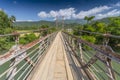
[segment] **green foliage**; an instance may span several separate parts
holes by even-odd
[[[110,18],[110,23],[108,24],[107,31],[108,32],[111,34],[116,35],[120,35],[120,17],[112,17],[114,18]],[[109,45],[114,46],[116,48],[119,43],[120,45],[120,39],[110,38]]]
[[[94,36],[90,36],[84,35],[85,36],[81,36],[81,39],[85,40],[89,42],[94,43],[96,42],[96,38]],[[92,49],[88,46],[86,45],[85,45],[83,45],[84,48],[88,50]]]
[[[33,33],[29,33],[31,34],[27,34],[23,37],[20,37],[20,39],[19,43],[22,44],[26,44],[31,42],[37,39],[36,35]]]
[[[55,27],[55,23],[50,21],[36,21],[30,22],[24,21],[22,22],[16,22],[14,23],[15,29],[20,30],[33,30],[34,29],[35,30],[40,28],[41,26],[46,24],[51,27]]]
[[[80,39],[87,40],[89,42],[95,43],[96,39],[94,36],[89,36],[85,35],[80,37],[82,38]]]
[[[106,24],[102,22],[96,22],[90,26],[94,26],[92,27],[96,30],[93,30],[101,33],[105,33],[106,31]]]
[[[26,44],[31,42],[38,38],[39,37],[35,37],[37,36],[33,33],[29,34],[27,34],[22,37],[20,37],[20,39],[19,43],[22,44]],[[42,31],[40,31],[40,36],[46,36],[46,35],[51,33],[57,30],[55,29],[57,28],[51,28],[47,25],[43,25],[38,28]],[[30,27],[33,29],[35,28]]]
[[[91,17],[86,17],[83,19],[87,20],[88,23],[81,26],[76,26],[78,27],[74,26],[73,30],[73,34],[77,36],[81,36],[82,39],[86,40],[95,44],[103,44],[104,40],[105,42],[105,37],[101,36],[102,35],[91,34],[83,32],[80,32],[80,30],[83,30],[92,32],[96,32],[104,34],[107,33],[114,35],[118,35],[119,37],[120,33],[120,17],[114,17],[106,18],[104,19],[108,21],[105,22],[102,18],[102,21],[99,20],[89,23],[94,17],[89,18]],[[116,45],[120,44],[120,39],[113,38],[109,38],[109,44],[107,44],[115,48],[119,46]]]
[[[84,20],[87,20],[87,24],[95,18],[95,16],[89,16],[91,17],[86,16],[85,15]]]
[[[8,16],[5,12],[0,10],[0,34],[6,34],[10,33],[14,31],[13,26],[13,18],[12,20],[13,16],[9,17]],[[12,37],[8,36],[10,37],[0,37],[0,51],[3,50],[7,50],[14,44],[13,41]],[[15,18],[14,16],[14,20],[15,22]]]
[[[50,33],[52,33],[58,30],[54,27],[52,28],[50,28]]]
[[[80,36],[81,33],[80,32],[81,29],[82,31],[83,27],[82,25],[78,25],[80,26],[75,26],[73,29],[73,34],[79,36]]]
[[[94,32],[95,31],[95,27],[94,29],[92,25],[85,24],[84,26],[84,30]]]
[[[41,31],[40,35],[43,36],[45,36],[50,32],[48,28],[50,27],[47,25],[43,25],[39,28],[44,30],[42,31]],[[46,29],[48,30],[45,30]]]

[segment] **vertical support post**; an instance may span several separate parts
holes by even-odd
[[[72,37],[70,35],[70,44],[72,44]]]
[[[49,38],[48,36],[46,43],[47,43],[46,46],[47,48],[49,45]]]
[[[78,42],[79,46],[80,54],[80,58],[82,62],[84,61],[83,59],[83,55],[82,46],[81,48],[82,44]]]
[[[108,75],[108,79],[111,80],[115,80],[115,76],[113,70],[112,71],[111,59],[107,57],[105,61],[107,66],[106,65]],[[107,36],[109,33],[104,34],[106,35],[104,39],[104,44],[103,45],[105,50],[107,51],[108,50],[112,52],[112,51],[108,45],[109,41],[109,36]]]
[[[15,65],[17,62],[17,57],[11,60],[11,63],[9,67],[12,67],[7,74],[6,79],[9,80],[14,80],[14,77],[17,70],[17,67]],[[19,35],[16,31],[12,34],[16,35],[14,36],[15,38],[15,44],[12,48],[13,53],[11,54],[14,55],[14,52],[16,54],[20,48],[19,44],[18,46],[19,42]],[[13,68],[13,66],[14,66],[14,67]]]
[[[56,29],[58,26],[58,16],[56,16]]]
[[[42,46],[42,42],[40,42],[39,47],[39,55],[41,52],[42,47],[40,46]]]
[[[42,50],[44,50],[45,46],[45,41],[43,39],[42,44]]]
[[[64,30],[64,16],[62,16],[62,26]]]
[[[73,50],[75,50],[74,38],[73,37],[72,42]]]
[[[115,80],[115,76],[113,70],[112,71],[111,59],[107,58],[106,63],[107,67],[106,65],[108,76],[109,80]]]
[[[72,37],[68,36],[69,40],[68,42],[71,44],[71,38]]]
[[[49,35],[48,40],[48,47],[50,44],[50,39],[51,37]]]

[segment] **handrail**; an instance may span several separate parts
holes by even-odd
[[[27,77],[33,69],[35,65],[36,65],[39,60],[39,59],[43,57],[44,54],[45,56],[45,52],[49,47],[53,41],[57,33],[58,32],[53,32],[55,33],[52,33],[46,36],[36,40],[30,43],[23,46],[17,46],[21,48],[20,49],[16,51],[11,52],[7,52],[7,53],[1,56],[0,57],[0,68],[1,68],[5,65],[9,66],[8,68],[3,71],[2,70],[2,74],[0,70],[0,80],[2,80],[5,79],[3,80],[9,79],[9,80],[13,79],[17,79],[15,78],[16,76],[18,80],[19,77],[20,80],[22,79],[26,79]],[[19,75],[20,72],[23,75]],[[25,75],[23,74],[28,73]],[[23,61],[25,60],[26,62]],[[22,65],[20,64],[22,63]],[[8,64],[9,63],[11,64]],[[21,68],[20,66],[21,65]]]
[[[120,36],[116,35],[114,35],[107,33],[103,34],[103,33],[94,32],[82,30],[79,31],[82,32],[92,34],[100,35],[104,37],[107,37],[116,38],[120,39]]]
[[[37,32],[44,31],[49,29],[51,28],[45,28],[45,29],[33,30],[28,31],[24,32],[18,32],[16,31],[12,33],[6,34],[0,34],[0,37],[12,36],[16,36],[17,35],[29,33],[33,32]]]
[[[78,40],[76,41],[80,41],[78,42],[83,43],[87,45],[100,52],[101,52],[101,54],[105,55],[110,58],[120,63],[120,55],[114,52],[107,51],[103,50],[100,49],[100,47],[94,44],[81,39],[82,38],[79,38],[76,36],[70,34],[66,32],[63,32],[66,34],[76,39]]]
[[[116,53],[112,50],[110,46],[106,45],[107,46],[101,45],[97,45],[84,40],[79,37],[76,36],[63,31],[62,34],[64,39],[67,44],[67,45],[71,50],[74,54],[73,54],[76,58],[81,66],[81,68],[85,71],[86,75],[91,79],[89,80],[98,80],[98,78],[101,79],[115,80],[120,78],[120,72],[117,70],[115,65],[111,65],[113,64],[117,64],[119,68],[120,64],[120,55]],[[103,73],[99,72],[99,70],[101,70],[102,68]],[[99,60],[99,64],[98,62]]]

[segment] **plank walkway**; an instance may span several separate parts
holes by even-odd
[[[40,63],[35,70],[35,72],[29,80],[73,80],[73,78],[70,68],[66,55],[66,54],[62,40],[62,37],[61,32],[59,32],[56,37],[54,41],[53,42],[53,43],[47,53],[42,61],[41,63],[40,61]]]

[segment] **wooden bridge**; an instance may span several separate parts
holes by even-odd
[[[120,68],[119,70],[120,64],[120,55],[114,52],[110,46],[106,45],[96,45],[81,39],[66,32],[59,31],[48,35],[44,37],[34,41],[26,45],[22,46],[21,46],[17,44],[10,49],[10,51],[5,54],[0,56],[0,80],[119,80],[120,78]],[[112,37],[113,36],[109,35],[106,36]]]

